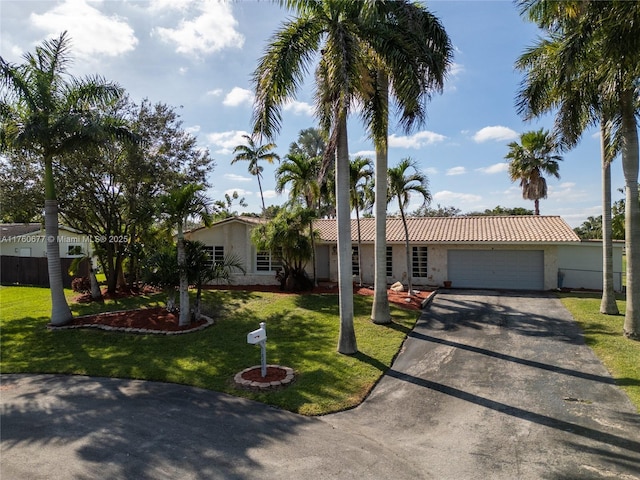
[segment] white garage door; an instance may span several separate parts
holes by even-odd
[[[542,290],[544,286],[544,251],[538,250],[448,250],[448,276],[454,287],[463,288],[525,289],[530,290]]]

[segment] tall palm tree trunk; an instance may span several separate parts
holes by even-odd
[[[386,125],[385,132],[376,142],[375,177],[375,258],[374,296],[371,317],[374,324],[390,324],[391,320],[387,289],[386,268],[386,226],[387,204],[387,184],[388,156]],[[379,71],[377,76],[384,105],[388,105],[388,78],[384,72]]]
[[[188,325],[190,322],[190,311],[188,285],[189,286],[186,264],[186,254],[185,250],[183,228],[182,223],[178,223],[177,246],[177,257],[179,273],[179,300],[180,304],[179,321],[179,326]]]
[[[45,225],[48,274],[52,306],[51,315],[51,324],[57,326],[63,325],[71,321],[72,315],[67,303],[64,293],[61,264],[58,239],[58,228],[57,201],[47,199],[45,202]]]
[[[361,231],[360,224],[359,209],[357,204],[355,208],[356,216],[357,231],[358,239],[358,272],[359,286],[361,287],[363,284],[362,278],[361,245]]]
[[[539,203],[539,199],[536,198],[534,201],[534,215],[540,216]]]
[[[260,174],[258,173],[257,177],[261,199],[262,205],[262,213],[264,217],[264,215],[266,210],[263,193],[260,177]]]
[[[621,93],[622,140],[621,153],[625,183],[626,200],[625,211],[626,250],[627,262],[627,287],[625,321],[623,329],[625,337],[640,338],[640,312],[636,306],[640,292],[640,275],[635,275],[640,265],[640,210],[638,192],[639,151],[638,142],[638,137],[634,106],[635,99],[633,90],[629,89]]]
[[[337,128],[338,128],[336,155],[336,170],[335,174],[336,186],[337,235],[338,249],[338,278],[339,294],[340,328],[338,347],[338,353],[349,355],[357,353],[356,337],[353,322],[353,289],[351,255],[352,251],[351,244],[350,209],[350,169],[348,151],[347,124],[347,112],[343,110],[339,116]]]
[[[412,276],[411,254],[410,249],[409,234],[406,219],[400,198],[399,197],[400,211],[401,215],[405,234],[406,255],[407,279],[408,286],[407,295],[408,297],[412,295],[412,289],[413,291],[412,282]]]
[[[45,158],[45,170],[44,174],[45,186],[45,227],[48,274],[51,299],[51,324],[57,326],[63,325],[71,321],[72,315],[68,305],[64,294],[64,290],[58,238],[58,207],[55,190],[53,175],[53,166],[51,158]]]
[[[311,241],[312,255],[313,280],[314,286],[318,287],[317,268],[316,253],[315,236],[313,230],[313,223],[311,220],[309,223],[309,232]]]
[[[603,203],[602,226],[603,248],[603,291],[600,308],[600,312],[604,314],[617,315],[619,312],[616,302],[613,280],[612,243],[611,210],[611,160],[608,153],[610,146],[610,142],[609,131],[607,122],[603,120],[601,123],[601,145],[602,167],[602,199]]]

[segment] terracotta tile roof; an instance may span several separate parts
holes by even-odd
[[[431,243],[555,243],[580,242],[579,237],[560,216],[477,216],[475,217],[411,217],[407,219],[410,242]],[[337,242],[336,219],[322,219],[315,222],[315,227],[319,232],[322,241]],[[387,241],[390,243],[405,242],[405,235],[401,218],[387,218]],[[360,220],[361,237],[363,242],[372,243],[375,238],[375,218],[365,218]],[[352,241],[357,241],[357,222],[352,218],[351,223]]]

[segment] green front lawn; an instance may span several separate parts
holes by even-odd
[[[286,295],[270,293],[214,290],[204,292],[205,310],[217,312],[216,324],[202,331],[176,336],[140,335],[84,329],[53,331],[46,330],[50,308],[49,289],[33,287],[0,287],[0,343],[3,373],[58,373],[141,379],[180,383],[243,396],[306,415],[317,415],[349,408],[361,402],[389,366],[417,318],[415,311],[391,307],[395,323],[390,326],[378,326],[369,321],[372,297],[355,296],[355,328],[360,352],[353,356],[339,355],[336,350],[339,327],[337,295]],[[246,344],[246,333],[259,327],[261,320],[267,324],[267,362],[291,367],[298,373],[295,382],[287,388],[267,393],[254,393],[236,389],[232,379],[237,372],[260,363],[260,347]],[[162,294],[89,305],[70,304],[74,316],[108,310],[120,310],[162,304]],[[73,299],[73,292],[67,291],[68,298]]]
[[[622,335],[626,302],[620,299],[618,301],[619,315],[605,315],[599,313],[601,294],[597,293],[584,293],[573,292],[559,294],[562,302],[576,320],[584,333],[585,341],[600,359],[612,375],[617,385],[621,387],[640,411],[640,342],[627,339]]]

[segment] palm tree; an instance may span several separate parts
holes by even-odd
[[[262,145],[256,145],[254,138],[248,135],[242,135],[248,143],[239,145],[234,148],[235,157],[232,159],[231,164],[241,161],[249,161],[248,172],[257,177],[262,203],[262,213],[266,210],[261,182],[263,167],[257,163],[261,161],[267,161],[270,165],[276,160],[280,160],[279,154],[271,151],[276,148],[275,143],[269,143]]]
[[[122,95],[122,89],[116,84],[107,82],[100,77],[74,78],[67,73],[70,62],[70,39],[65,31],[58,38],[45,41],[41,46],[36,47],[35,54],[28,53],[24,55],[25,63],[18,65],[8,63],[4,58],[0,57],[0,84],[3,94],[0,104],[0,148],[29,152],[42,160],[44,167],[45,205],[45,228],[47,240],[47,262],[52,305],[51,325],[64,325],[73,318],[64,295],[58,241],[58,206],[54,176],[55,162],[64,161],[64,155],[105,139],[105,133],[126,133],[121,122],[101,115],[107,105],[116,100]]]
[[[212,223],[212,215],[209,210],[207,199],[202,193],[205,187],[195,184],[188,184],[177,188],[160,197],[162,211],[167,215],[167,223],[172,228],[177,227],[177,261],[179,273],[179,300],[180,304],[179,325],[188,325],[190,321],[189,294],[188,290],[189,282],[184,234],[184,227],[189,217],[199,217],[207,227]]]
[[[411,252],[410,248],[408,227],[406,219],[405,210],[411,198],[411,193],[416,193],[422,196],[423,201],[422,205],[428,204],[431,200],[431,195],[428,189],[428,180],[426,176],[418,170],[417,163],[409,158],[403,158],[397,166],[388,169],[388,204],[394,199],[397,199],[405,233],[406,258],[407,266],[408,288],[408,296],[412,295],[412,273]],[[413,173],[408,172],[412,169]]]
[[[365,195],[367,186],[371,181],[373,177],[373,162],[368,158],[358,156],[350,161],[350,177],[351,205],[354,210],[355,208],[358,240],[358,262],[359,286],[362,286],[362,267],[361,260],[362,256],[361,241],[360,214],[361,209],[366,208],[366,199]]]
[[[292,203],[300,199],[304,199],[306,208],[311,211],[315,210],[320,194],[320,186],[318,182],[318,175],[321,157],[317,156],[310,156],[301,150],[295,150],[299,153],[289,153],[276,171],[276,193],[282,193],[287,185],[290,185],[290,199]],[[310,217],[309,224],[309,234],[311,239],[312,253],[313,281],[314,285],[317,286],[317,277],[315,243],[315,236],[313,232],[313,222]]]
[[[201,317],[201,307],[202,287],[206,284],[211,281],[231,283],[231,274],[236,271],[246,273],[243,263],[238,256],[231,254],[225,255],[221,261],[214,261],[202,242],[196,241],[185,240],[186,259],[189,282],[196,286],[196,293],[193,310],[193,317],[197,322]]]
[[[603,293],[600,309],[601,313],[618,314],[613,287],[610,165],[622,141],[622,118],[616,86],[618,78],[607,78],[611,70],[602,61],[602,41],[584,42],[580,51],[567,50],[567,44],[581,31],[580,22],[593,6],[588,2],[548,2],[534,0],[520,3],[530,19],[549,31],[548,37],[540,41],[519,58],[517,66],[526,72],[527,76],[519,95],[519,109],[528,119],[545,113],[557,106],[556,129],[564,144],[570,148],[578,142],[582,132],[589,126],[600,122],[601,138],[603,201]]]
[[[395,26],[395,35],[402,34],[402,47],[396,49],[397,53],[409,48],[412,52],[408,56],[400,55],[385,59],[373,58],[370,67],[371,88],[362,99],[364,121],[369,126],[376,150],[375,170],[376,177],[374,198],[382,199],[375,203],[375,266],[374,297],[371,315],[372,321],[377,324],[389,324],[391,319],[387,292],[386,271],[386,204],[387,183],[386,174],[388,166],[388,135],[389,99],[390,93],[400,109],[400,124],[407,133],[413,124],[422,124],[426,117],[425,106],[433,92],[442,92],[446,72],[452,61],[453,47],[445,30],[438,19],[420,4],[407,2],[391,2],[386,11],[389,19]]]
[[[411,85],[423,85],[428,73],[416,59],[416,44],[405,40],[416,33],[403,32],[398,23],[402,10],[397,5],[413,5],[407,1],[385,1],[339,2],[328,0],[283,0],[279,2],[297,11],[298,17],[286,22],[273,37],[255,72],[256,98],[254,109],[254,131],[272,139],[281,126],[281,107],[297,90],[317,53],[321,53],[321,60],[316,73],[317,88],[316,97],[317,112],[321,119],[321,125],[331,127],[328,153],[325,160],[334,155],[337,224],[338,228],[338,256],[340,311],[340,336],[337,351],[347,354],[355,353],[357,348],[353,323],[353,294],[352,290],[349,189],[349,163],[347,133],[347,118],[355,98],[363,98],[365,91],[371,91],[372,84],[368,74],[368,61],[375,56],[388,66],[415,65],[414,75],[399,79],[396,87],[408,90]]]
[[[548,131],[542,130],[526,132],[520,135],[520,143],[512,141],[509,145],[510,152],[504,157],[510,160],[509,167],[509,174],[512,181],[520,180],[523,198],[534,201],[535,209],[535,215],[540,215],[539,206],[539,200],[547,197],[547,185],[543,174],[552,175],[559,179],[559,166],[558,162],[562,160],[562,157],[554,153],[558,148],[555,141]]]

